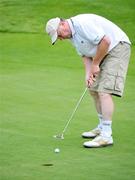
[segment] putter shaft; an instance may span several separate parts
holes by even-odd
[[[64,136],[65,131],[66,131],[69,124],[74,116],[74,115],[76,112],[82,100],[86,93],[87,89],[87,86],[84,91],[76,105],[75,108],[72,113],[64,128],[62,132],[63,136]]]

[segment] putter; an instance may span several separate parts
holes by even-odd
[[[64,139],[64,135],[69,125],[69,124],[73,118],[80,104],[86,93],[88,88],[86,87],[84,91],[76,105],[71,115],[64,128],[61,134],[55,135],[54,134],[54,138],[59,139]]]

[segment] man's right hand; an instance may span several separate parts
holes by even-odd
[[[86,76],[85,82],[87,87],[90,88],[92,85],[94,81],[95,83],[96,79],[92,74],[88,77]]]

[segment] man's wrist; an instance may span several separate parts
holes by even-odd
[[[100,62],[100,61],[93,58],[92,65],[94,65],[99,66]]]

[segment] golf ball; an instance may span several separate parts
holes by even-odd
[[[57,147],[54,151],[55,153],[59,153],[60,151],[59,147],[58,149]]]

